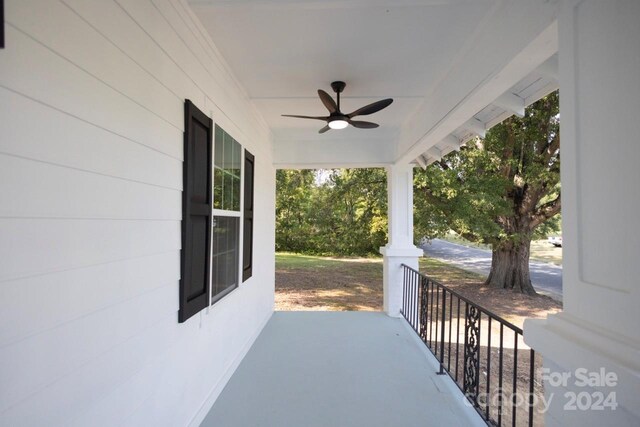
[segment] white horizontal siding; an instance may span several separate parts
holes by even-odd
[[[119,48],[125,57],[135,62],[151,76],[168,89],[179,98],[189,98],[196,102],[202,99],[204,93],[173,57],[167,54],[167,48],[152,38],[147,29],[131,17],[125,9],[116,1],[72,0],[64,0],[63,3],[84,19],[98,33],[111,43]],[[151,8],[150,4],[146,2],[147,10]],[[168,35],[169,40],[173,39]]]
[[[104,128],[151,148],[178,159],[182,159],[181,130],[168,123],[65,59],[59,56],[18,29],[9,20],[6,29],[6,40],[12,40],[0,57],[0,85]]]
[[[74,116],[0,87],[0,127],[2,134],[0,141],[0,152],[39,161],[95,173],[178,190],[182,189],[182,161],[141,145],[108,130],[78,119]],[[64,138],[51,138],[57,133],[64,133]]]
[[[180,0],[10,0],[5,3],[6,47],[0,55],[0,314],[0,426],[59,425],[187,425],[211,402],[273,308],[274,176],[269,132],[188,6]],[[254,277],[220,302],[183,324],[177,324],[180,242],[184,100],[190,99],[256,155],[256,216]]]
[[[6,406],[11,406],[61,377],[72,374],[81,366],[119,345],[126,345],[126,341],[139,334],[143,330],[150,327],[160,319],[177,310],[177,297],[174,286],[164,286],[118,304],[95,312],[38,335],[6,347],[0,350],[0,357],[3,361],[0,379],[1,384],[12,384],[13,386],[0,388],[0,401]],[[42,348],[48,349],[46,355],[34,350]],[[78,305],[83,299],[79,298]]]
[[[169,315],[153,324],[130,339],[89,362],[76,366],[72,372],[44,388],[39,392],[11,407],[2,414],[2,424],[12,426],[67,426],[67,420],[73,419],[95,401],[101,398],[112,389],[127,381],[138,372],[178,341],[180,332],[174,318]],[[107,425],[112,425],[117,416],[118,408],[112,408],[113,412],[108,420],[100,420]],[[146,395],[151,391],[145,390]]]
[[[0,337],[0,349],[7,345],[59,326],[64,323],[123,302],[162,286],[177,282],[180,276],[179,253],[176,249],[165,253],[144,256],[72,269],[7,281],[0,283],[0,300],[13,302],[0,312],[0,322],[3,326]],[[24,310],[27,305],[31,310]],[[33,316],[32,311],[39,315]]]
[[[0,249],[0,281],[84,267],[153,254],[163,253],[180,249],[180,223],[175,221],[112,220],[4,218],[0,221],[0,233],[3,237]]]
[[[0,154],[0,169],[4,169],[10,179],[0,180],[0,194],[6,195],[13,203],[0,205],[0,216],[9,217],[79,218],[173,220],[181,221],[181,191],[154,186],[49,164]]]
[[[48,1],[31,8],[16,8],[11,22],[21,30],[63,58],[112,89],[173,126],[181,131],[183,127],[182,112],[182,100],[177,94],[173,93],[133,60],[122,53],[119,48],[95,30],[69,7],[59,1]],[[59,22],[65,22],[64,31],[60,31]],[[123,75],[128,77],[123,80]]]

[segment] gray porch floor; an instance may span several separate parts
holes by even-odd
[[[472,409],[464,405],[464,397],[447,375],[436,376],[437,362],[415,335],[403,319],[391,318],[382,313],[368,312],[275,312],[202,423],[201,427],[226,426],[242,427],[261,426],[452,426],[485,425]]]

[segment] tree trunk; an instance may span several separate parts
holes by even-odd
[[[492,262],[490,274],[485,283],[486,286],[503,288],[530,295],[535,295],[536,293],[531,283],[529,270],[530,238],[524,238],[516,243],[504,244],[494,248],[492,252]]]

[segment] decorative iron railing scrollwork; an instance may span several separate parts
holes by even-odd
[[[464,355],[463,388],[464,394],[473,402],[475,406],[478,406],[478,390],[480,370],[479,364],[480,356],[480,311],[474,305],[466,304],[465,315],[465,332]]]
[[[501,317],[482,307],[450,288],[408,266],[403,265],[403,287],[402,314],[421,340],[439,361],[439,374],[448,374],[478,413],[490,425],[524,425],[533,426],[534,412],[543,412],[539,405],[542,401],[542,381],[537,377],[541,358],[523,342],[521,329]]]
[[[428,300],[427,298],[428,294],[427,290],[428,286],[428,278],[420,278],[420,310],[419,308],[420,316],[420,336],[424,341],[427,337],[427,332],[428,306]]]

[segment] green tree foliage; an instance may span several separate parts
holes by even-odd
[[[430,165],[423,171],[417,171],[415,177],[415,230],[417,236],[438,237],[451,230],[472,241],[491,245],[493,250],[492,270],[486,285],[513,289],[530,294],[534,292],[529,275],[529,249],[531,239],[558,229],[558,220],[552,220],[561,210],[560,186],[560,150],[558,92],[554,92],[527,108],[524,118],[511,117],[488,131],[484,140],[478,138],[469,142],[458,152],[452,152],[441,160]]]
[[[290,251],[313,254],[336,255],[360,255],[377,254],[380,247],[387,243],[387,219],[386,174],[384,169],[370,169],[338,169],[329,171],[297,170],[279,170],[276,175],[277,185],[276,210],[276,249],[280,251]]]
[[[276,175],[277,188],[276,195],[276,250],[306,253],[313,235],[313,231],[310,222],[317,190],[315,183],[315,171],[309,170],[277,170]]]

